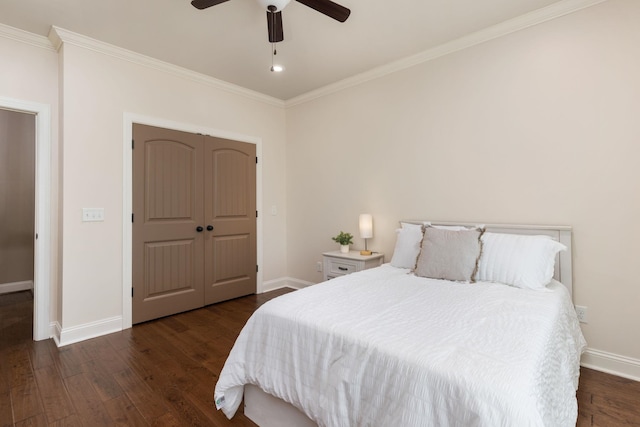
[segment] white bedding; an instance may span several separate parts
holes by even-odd
[[[550,292],[521,289],[490,283],[465,284],[416,277],[407,270],[384,266],[341,277],[271,300],[255,312],[240,334],[225,364],[215,389],[215,398],[228,418],[232,418],[241,402],[244,384],[252,384],[296,406],[320,426],[575,426],[577,415],[576,391],[579,373],[579,358],[586,345],[567,291],[557,281],[549,285]]]

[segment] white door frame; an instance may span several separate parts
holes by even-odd
[[[262,140],[259,138],[216,129],[125,112],[123,122],[123,232],[122,255],[123,271],[122,281],[123,285],[122,310],[122,329],[132,328],[132,299],[131,295],[132,281],[132,228],[131,215],[133,211],[132,189],[133,183],[132,145],[134,123],[192,133],[196,133],[255,144],[257,158],[262,160]],[[257,219],[256,239],[258,272],[256,278],[257,294],[262,291],[262,262],[263,258],[262,243],[262,219],[263,215],[259,215]],[[256,207],[259,211],[262,204],[262,161],[257,163],[256,178]]]
[[[34,304],[33,339],[37,341],[52,337],[51,328],[50,310],[51,264],[51,190],[50,186],[51,174],[51,109],[49,105],[8,98],[0,97],[0,109],[11,110],[35,115],[36,136],[35,193],[35,219],[34,230],[38,237],[34,244]]]

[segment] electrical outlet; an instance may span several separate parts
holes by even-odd
[[[318,261],[317,264],[317,272],[322,272],[323,270],[323,266],[322,262]]]
[[[576,313],[579,321],[581,323],[588,323],[587,316],[587,307],[583,306],[575,306]]]

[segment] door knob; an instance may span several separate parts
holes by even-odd
[[[211,225],[207,225],[206,229],[209,231],[211,231],[215,228]]]
[[[196,229],[197,232],[202,232],[204,230],[202,226],[198,226]]]

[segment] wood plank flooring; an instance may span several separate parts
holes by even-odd
[[[230,421],[213,407],[213,387],[227,355],[241,328],[255,309],[268,300],[291,290],[282,290],[245,297],[135,326],[131,329],[58,349],[52,340],[32,342],[32,297],[28,291],[0,296],[0,426],[236,426],[256,426],[240,412]],[[582,368],[578,394],[579,410],[578,426],[640,426],[640,383]]]
[[[581,374],[579,388],[577,393],[579,408],[578,427],[599,426],[615,427],[628,426],[640,426],[640,382],[634,381],[585,368],[581,368]]]

